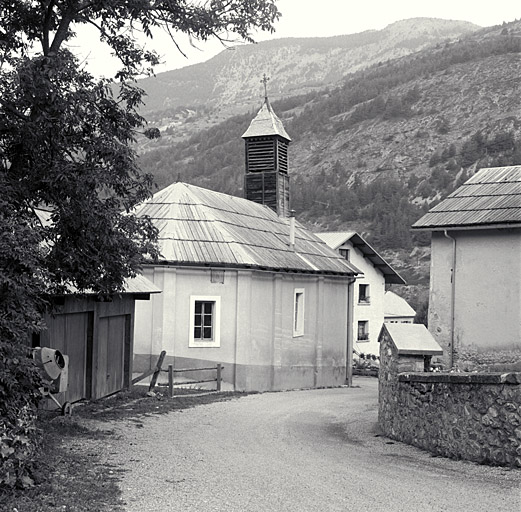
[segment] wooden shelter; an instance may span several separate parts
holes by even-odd
[[[136,300],[148,300],[151,294],[160,292],[159,288],[142,276],[128,280],[122,293],[106,301],[100,301],[94,294],[77,295],[73,293],[53,298],[53,311],[45,316],[46,330],[33,337],[33,347],[39,346],[57,349],[69,358],[68,379],[68,390],[56,396],[60,402],[73,402],[83,399],[97,399],[111,394],[129,386],[132,381],[134,313]]]

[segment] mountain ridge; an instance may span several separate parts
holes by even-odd
[[[283,38],[235,47],[231,50],[225,50],[207,61],[175,70],[160,73],[154,77],[140,80],[139,84],[148,94],[143,112],[148,113],[182,107],[209,106],[213,108],[228,108],[227,114],[246,112],[255,106],[256,95],[260,90],[259,80],[265,72],[270,75],[270,96],[274,99],[301,94],[335,84],[345,75],[378,62],[412,53],[431,44],[475,31],[480,27],[469,22],[431,18],[414,18],[395,22],[380,30],[370,30],[354,34],[307,38]]]

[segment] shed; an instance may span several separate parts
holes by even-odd
[[[379,336],[380,350],[380,360],[392,360],[400,371],[424,371],[430,367],[431,356],[440,356],[444,353],[442,349],[431,334],[423,324],[397,323],[384,323]]]
[[[101,302],[96,295],[87,293],[82,295],[71,293],[66,295],[53,297],[53,310],[44,317],[47,328],[38,335],[33,337],[33,347],[41,346],[56,349],[69,357],[68,382],[68,391],[57,395],[58,400],[72,402],[84,399],[97,399],[111,394],[129,386],[132,381],[134,313],[136,300],[147,300],[151,294],[159,293],[161,290],[143,276],[139,275],[127,281],[123,292]]]

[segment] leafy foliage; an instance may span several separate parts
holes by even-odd
[[[33,424],[39,379],[26,347],[29,335],[42,329],[42,314],[47,307],[46,298],[51,294],[90,290],[100,295],[109,295],[122,291],[125,279],[138,273],[143,257],[157,257],[156,231],[149,220],[135,217],[133,208],[150,195],[152,177],[140,171],[132,144],[139,135],[156,139],[159,130],[148,127],[138,111],[144,92],[135,85],[135,78],[158,63],[157,55],[139,44],[135,36],[137,31],[151,38],[153,29],[162,28],[169,32],[175,45],[174,33],[180,32],[202,41],[214,36],[223,41],[233,36],[250,41],[253,29],[271,30],[279,14],[272,0],[233,0],[202,3],[182,0],[151,2],[140,0],[20,0],[16,2],[0,0],[0,190],[0,367],[0,485],[28,484],[27,463],[37,446],[37,434]],[[76,26],[92,24],[122,64],[114,76],[120,82],[115,95],[112,79],[94,79],[65,46],[74,38]]]

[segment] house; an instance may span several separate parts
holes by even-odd
[[[416,314],[415,310],[410,306],[406,300],[390,290],[387,290],[384,295],[384,323],[414,323],[414,321]]]
[[[432,231],[432,245],[430,279],[429,328],[444,351],[444,362],[447,367],[460,366],[466,361],[482,364],[489,362],[521,362],[521,166],[483,168],[455,191],[433,208],[413,225],[413,229]]]
[[[151,294],[160,293],[159,288],[140,275],[126,281],[123,292],[114,296],[109,300],[100,301],[96,295],[87,293],[80,295],[72,293],[60,296],[54,296],[52,312],[45,315],[44,319],[47,329],[32,337],[32,347],[48,347],[58,350],[69,358],[67,391],[56,395],[60,403],[73,402],[83,399],[98,399],[130,386],[132,380],[134,316],[136,300],[148,300]]]
[[[350,316],[353,320],[351,326],[354,350],[359,354],[371,354],[375,356],[379,354],[378,336],[384,320],[384,300],[385,286],[389,284],[406,284],[403,279],[377,252],[364,238],[357,233],[352,231],[346,232],[324,232],[315,234],[330,247],[336,251],[347,261],[353,264],[360,272],[356,280],[356,284],[353,288],[353,296],[351,302],[352,312]]]
[[[224,364],[223,380],[237,390],[258,391],[342,385],[349,379],[351,350],[347,327],[350,289],[358,270],[292,217],[289,200],[288,147],[290,139],[266,97],[261,109],[243,136],[246,147],[245,199],[182,183],[174,183],[156,194],[138,208],[137,214],[149,216],[159,231],[161,261],[144,265],[144,275],[164,291],[136,309],[134,363],[136,369],[143,371],[151,367],[162,350],[168,352],[164,363],[183,368],[205,367],[219,363]]]

